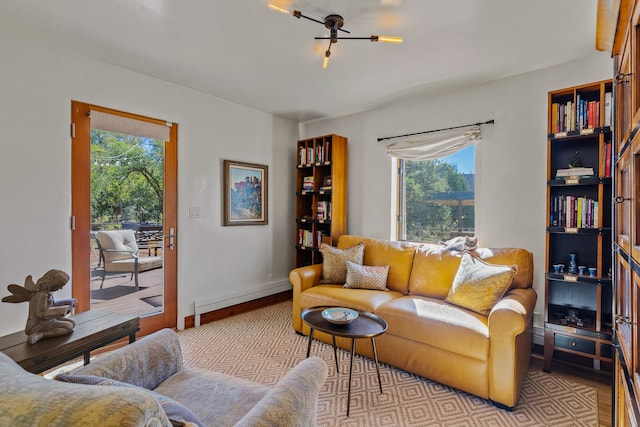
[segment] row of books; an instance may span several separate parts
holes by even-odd
[[[315,231],[315,243],[314,240],[314,233],[308,230],[299,229],[299,235],[298,244],[305,247],[320,247],[323,242],[330,244],[330,239],[326,231]]]
[[[317,202],[317,219],[320,220],[330,220],[331,218],[331,202],[327,201],[321,201]]]
[[[324,141],[321,143],[316,143],[314,147],[305,147],[303,146],[298,148],[298,153],[299,157],[298,161],[300,165],[305,165],[317,163],[322,163],[331,161],[331,150],[329,141]]]
[[[600,126],[600,114],[601,108],[600,101],[581,99],[580,94],[576,94],[576,101],[569,101],[565,103],[552,103],[551,132],[557,133],[596,128]],[[604,127],[611,126],[612,110],[612,103],[611,92],[605,93],[604,110]]]
[[[551,200],[551,205],[550,222],[551,226],[555,226],[575,228],[598,228],[598,217],[599,201],[585,197],[569,196],[553,196]]]
[[[302,246],[309,247],[313,247],[314,243],[313,232],[306,230],[300,229],[299,232],[298,244]]]

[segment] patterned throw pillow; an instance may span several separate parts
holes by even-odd
[[[346,261],[350,261],[358,264],[362,264],[364,251],[364,243],[362,242],[343,250],[336,248],[325,243],[321,244],[320,251],[323,257],[322,277],[319,283],[335,283],[344,284],[346,280],[347,269],[346,265]]]
[[[146,392],[152,395],[160,404],[168,418],[174,427],[185,426],[204,427],[203,423],[191,410],[180,403],[168,397],[153,391],[127,383],[103,377],[91,375],[76,375],[68,373],[60,373],[54,379],[65,382],[80,384],[106,386],[115,386],[135,388]]]
[[[461,262],[446,300],[451,303],[487,316],[494,306],[506,292],[511,284],[513,279],[517,272],[517,266],[495,265],[489,264],[480,259],[474,257],[468,253],[462,255]]]
[[[389,266],[368,266],[356,264],[350,261],[346,262],[347,267],[346,282],[343,286],[346,288],[365,289],[378,290],[389,290],[387,287],[387,281]]]

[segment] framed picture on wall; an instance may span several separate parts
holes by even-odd
[[[224,160],[224,176],[223,180],[224,192],[224,226],[241,225],[266,225],[268,221],[268,166],[228,160]]]

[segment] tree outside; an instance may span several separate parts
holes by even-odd
[[[405,240],[429,242],[441,242],[460,235],[473,235],[475,219],[473,199],[473,174],[464,174],[459,172],[456,164],[440,159],[421,161],[404,161],[405,228],[406,232]]]
[[[163,141],[99,130],[91,129],[91,187],[92,225],[102,224],[104,228],[125,222],[162,223],[163,197]]]

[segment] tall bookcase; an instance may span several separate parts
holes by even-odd
[[[348,142],[347,138],[332,134],[297,141],[296,193],[296,263],[298,267],[323,262],[319,249],[322,242],[336,246],[339,236],[346,233],[347,178]]]
[[[563,358],[599,369],[610,370],[612,359],[612,307],[611,248],[612,222],[611,115],[613,85],[611,79],[549,92],[548,96],[547,183],[547,205],[545,302],[544,370],[550,372],[553,357]]]

